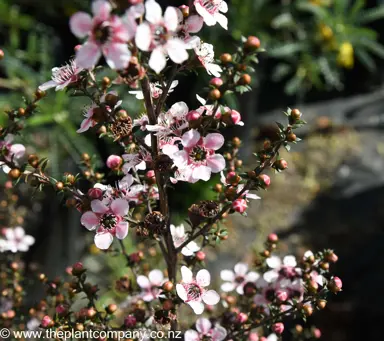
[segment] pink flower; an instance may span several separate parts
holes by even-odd
[[[206,290],[205,287],[209,286],[210,282],[210,276],[209,272],[205,269],[200,270],[194,278],[191,270],[185,266],[182,266],[181,271],[182,276],[182,280],[181,284],[176,284],[176,289],[178,296],[194,310],[195,314],[199,315],[203,313],[204,309],[204,303],[209,305],[213,305],[217,304],[220,300],[220,296],[216,291],[212,290]]]
[[[140,148],[138,152],[139,153],[131,154],[123,154],[122,156],[125,162],[122,169],[125,174],[127,174],[131,169],[138,170],[145,170],[146,168],[146,161],[151,161],[152,159],[151,155],[149,153],[145,148],[141,147]]]
[[[137,277],[137,283],[142,290],[140,296],[145,302],[149,302],[159,297],[161,291],[161,287],[164,283],[166,281],[161,270],[156,269],[151,271],[148,275],[148,277],[141,275]]]
[[[27,252],[31,246],[35,243],[34,237],[25,234],[25,230],[19,226],[14,228],[5,228],[2,232],[5,238],[5,251],[10,251],[14,253],[19,252]]]
[[[220,66],[214,63],[214,54],[213,45],[206,43],[202,43],[199,38],[199,41],[195,44],[194,49],[195,52],[199,60],[209,75],[212,75],[216,77],[220,77],[220,72],[221,74],[222,70]]]
[[[272,329],[276,334],[281,335],[283,333],[284,329],[284,324],[280,322],[279,322],[272,325]]]
[[[12,144],[14,137],[12,134],[8,134],[3,141],[0,141],[0,156],[2,155],[6,161],[11,162],[12,162],[16,165],[18,165],[18,161],[24,156],[26,150],[24,145],[20,144]],[[6,163],[2,161],[0,161],[0,167],[5,173],[9,173],[10,169]]]
[[[189,182],[194,183],[200,180],[208,181],[211,177],[211,173],[217,173],[221,171],[225,168],[225,160],[223,156],[219,154],[215,154],[215,151],[221,148],[224,143],[224,137],[218,133],[210,133],[205,137],[201,137],[200,133],[196,130],[192,129],[183,134],[182,139],[183,150],[176,152],[170,156],[181,173],[181,177],[183,177]]]
[[[96,230],[94,241],[97,247],[101,249],[108,249],[111,244],[112,244],[114,236],[122,240],[127,236],[129,224],[123,218],[127,215],[129,209],[128,202],[123,199],[119,198],[112,201],[107,205],[100,200],[92,200],[91,205],[92,211],[85,212],[81,218],[81,224],[89,230]]]
[[[162,95],[163,91],[161,86],[159,82],[155,82],[157,83],[150,83],[150,89],[152,98],[157,99]],[[135,95],[137,99],[142,100],[144,99],[144,96],[142,91],[140,90],[131,90],[133,91],[129,91],[129,93]],[[173,92],[175,87],[178,85],[178,81],[176,80],[171,83],[171,84],[168,94]]]
[[[138,126],[140,126],[140,130],[144,131],[146,130],[146,126],[149,122],[148,116],[144,114],[138,118],[133,120],[133,127]]]
[[[236,289],[238,294],[243,295],[244,291],[243,289],[245,284],[249,282],[254,282],[258,280],[260,276],[257,272],[248,272],[248,265],[244,263],[237,263],[234,268],[234,271],[230,270],[222,270],[220,274],[221,279],[226,282],[222,284],[221,288],[224,292],[228,292],[232,291]]]
[[[109,66],[114,69],[123,69],[128,66],[130,60],[131,54],[128,48],[127,42],[133,37],[136,26],[134,17],[128,14],[122,19],[115,15],[111,14],[112,7],[108,1],[102,0],[96,0],[92,4],[93,19],[88,13],[82,12],[75,13],[70,19],[70,27],[73,34],[80,38],[88,37],[88,40],[76,52],[76,56],[75,60],[78,66],[87,69],[94,67],[97,63],[101,56],[103,54]]]
[[[191,329],[185,332],[184,341],[201,341],[205,340],[216,341],[220,341],[224,340],[227,335],[226,329],[221,326],[217,324],[213,327],[211,322],[205,318],[199,318],[196,322],[196,331]]]
[[[49,81],[39,86],[39,90],[45,91],[55,86],[55,91],[62,90],[71,83],[77,82],[79,78],[78,74],[84,69],[78,67],[75,61],[71,60],[69,63],[61,67],[56,67],[52,69],[52,79]]]
[[[110,155],[107,159],[106,163],[107,167],[113,170],[115,170],[119,168],[123,161],[121,157],[117,155]]]
[[[266,259],[266,263],[272,270],[265,272],[263,276],[267,282],[272,282],[276,281],[279,277],[284,278],[294,279],[298,274],[300,269],[296,268],[297,264],[295,257],[291,255],[284,256],[283,263],[280,258],[276,256],[272,256]]]
[[[194,0],[194,4],[197,12],[203,17],[205,23],[209,26],[213,26],[218,22],[224,29],[228,29],[227,27],[228,23],[228,19],[220,12],[226,13],[228,11],[228,7],[227,3],[223,0]]]
[[[164,19],[162,16],[162,10],[159,4],[154,0],[147,0],[145,4],[146,13],[145,15],[146,21],[138,26],[135,39],[137,47],[143,51],[152,51],[149,61],[149,66],[157,73],[161,72],[166,67],[166,56],[168,55],[173,62],[180,64],[188,59],[188,54],[186,50],[189,46],[180,39],[174,36],[178,26],[178,20],[177,9],[173,7],[168,7],[164,14]]]
[[[182,224],[181,223],[178,227],[172,224],[170,226],[170,231],[173,239],[174,245],[177,248],[183,244],[188,238],[188,234],[185,231],[184,225]],[[197,244],[197,243],[193,241],[189,242],[186,246],[182,248],[181,253],[185,256],[193,256],[196,252],[200,250],[200,248]]]

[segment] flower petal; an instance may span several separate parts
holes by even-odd
[[[196,180],[200,180],[207,181],[210,179],[211,175],[211,168],[206,166],[201,165],[193,169],[192,177]]]
[[[128,222],[124,221],[120,221],[116,226],[116,237],[121,240],[124,239],[127,235],[129,230],[129,226]]]
[[[236,275],[243,276],[247,273],[248,269],[248,265],[245,263],[237,263],[234,268]]]
[[[148,65],[157,73],[159,73],[165,68],[166,64],[166,59],[163,48],[162,46],[159,46],[153,50],[150,57]]]
[[[101,200],[93,200],[91,203],[91,207],[93,212],[97,213],[102,214],[106,213],[109,209],[108,208]]]
[[[121,70],[127,67],[129,63],[131,57],[131,53],[126,43],[110,43],[103,46],[103,53],[105,57],[107,64],[113,69]]]
[[[109,248],[113,241],[113,236],[109,232],[105,232],[103,233],[97,233],[94,238],[94,242],[96,246],[100,249],[104,250]]]
[[[112,8],[109,2],[104,0],[97,0],[92,3],[92,12],[94,16],[94,18],[96,18],[100,21],[105,21],[109,19],[110,13],[112,9]]]
[[[212,332],[211,338],[212,336],[212,341],[221,341],[225,339],[227,335],[227,333],[226,329],[219,325],[218,326],[217,324]]]
[[[150,27],[148,23],[143,23],[138,26],[138,27],[136,31],[135,40],[136,45],[140,50],[145,51],[149,51],[151,43],[152,35]]]
[[[226,164],[225,160],[223,156],[219,154],[215,154],[207,158],[207,165],[211,170],[213,173],[217,173],[222,171],[225,168]]]
[[[202,302],[192,301],[190,302],[188,302],[188,303],[193,310],[196,315],[199,315],[203,313],[204,311],[204,304]]]
[[[162,10],[160,5],[154,0],[147,0],[145,4],[146,13],[146,17],[145,15],[146,20],[153,24],[157,24],[161,22],[162,20]]]
[[[172,154],[171,157],[174,162],[175,166],[182,169],[183,168],[187,165],[188,159],[188,153],[184,150],[180,150],[182,151],[178,151]]]
[[[44,83],[38,87],[40,91],[45,91],[49,89],[57,86],[57,83],[55,81],[51,80],[49,81],[48,81]]]
[[[186,20],[187,28],[189,33],[195,33],[199,32],[202,28],[204,23],[204,19],[201,16],[197,15],[190,15]]]
[[[267,264],[270,268],[275,269],[280,267],[281,265],[281,259],[277,256],[272,256],[268,258],[267,257],[266,262]]]
[[[295,256],[291,255],[287,255],[289,256],[285,256],[283,260],[283,264],[286,266],[296,267],[297,265],[296,259]]]
[[[87,13],[83,12],[78,12],[74,14],[73,14],[70,19],[69,24],[71,32],[77,37],[79,38],[83,38],[85,37],[91,32],[92,28],[92,20],[91,16]]]
[[[188,300],[187,299],[187,293],[183,285],[179,284],[176,285],[176,290],[179,297],[184,301]]]
[[[207,304],[209,305],[213,305],[217,304],[220,300],[220,296],[219,295],[216,291],[213,290],[209,290],[205,292],[205,293],[202,297],[203,301]]]
[[[199,333],[206,335],[208,334],[212,326],[211,322],[206,318],[199,318],[196,322],[196,328]]]
[[[20,144],[13,144],[10,149],[9,151],[13,158],[18,159],[22,158],[24,156],[25,152],[26,149],[24,145]]]
[[[245,282],[255,282],[260,278],[260,274],[256,272],[252,271],[248,273],[245,277]]]
[[[220,276],[223,281],[228,281],[230,282],[235,280],[235,275],[233,271],[229,270],[223,270],[220,272]]]
[[[207,269],[203,269],[199,271],[196,276],[196,280],[197,284],[203,287],[209,286],[211,278],[210,274]]]
[[[164,21],[166,28],[170,31],[175,31],[177,30],[178,22],[178,18],[177,11],[175,7],[169,6],[166,10],[164,14]]]
[[[265,272],[263,275],[264,280],[268,282],[269,283],[274,282],[278,279],[279,275],[275,270],[272,270]]]
[[[152,285],[159,286],[161,285],[164,279],[164,276],[161,270],[155,269],[150,272],[148,276],[150,281]]]
[[[220,13],[217,13],[215,17],[217,21],[224,29],[228,30],[228,18],[224,15]]]
[[[230,292],[234,290],[236,286],[234,283],[230,282],[226,282],[221,285],[221,290],[225,292]]]
[[[111,209],[115,215],[116,214],[118,216],[124,216],[128,214],[129,206],[127,201],[123,199],[119,198],[117,199],[115,199],[111,204]]]
[[[193,274],[191,270],[187,267],[186,266],[182,266],[181,268],[182,280],[184,283],[188,283],[192,282],[193,278]]]
[[[89,230],[94,230],[99,224],[99,219],[95,213],[91,211],[87,211],[89,212],[85,212],[81,217],[81,224]]]
[[[211,133],[204,137],[204,141],[205,147],[210,149],[217,150],[221,148],[224,144],[225,141],[224,136],[218,133]]]
[[[200,134],[197,130],[193,129],[190,130],[183,134],[182,139],[182,145],[185,147],[190,148],[194,146],[195,146],[200,139],[201,135]]]
[[[94,67],[97,63],[101,56],[101,52],[99,46],[94,43],[87,41],[86,43],[82,45],[78,51],[77,51],[75,60],[78,66],[85,69],[89,69]]]
[[[140,275],[137,278],[137,284],[138,284],[140,288],[147,289],[145,288],[150,288],[151,284],[149,280],[146,276]]]
[[[187,330],[184,335],[184,341],[200,341],[200,337],[198,333],[194,330],[190,329],[192,330]]]
[[[182,63],[188,59],[188,53],[186,50],[187,46],[182,40],[175,38],[171,39],[169,39],[166,45],[166,49],[169,55],[170,59],[174,62],[178,64]]]

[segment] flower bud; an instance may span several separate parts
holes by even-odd
[[[214,101],[218,100],[219,98],[220,100],[221,95],[220,91],[217,89],[212,89],[209,93],[209,98]]]
[[[244,199],[238,198],[240,199],[236,199],[233,203],[232,206],[235,211],[240,213],[244,213],[248,207],[247,204],[246,200]]]
[[[0,60],[2,60],[3,59],[5,55],[3,50],[1,48],[0,51]]]
[[[318,299],[316,303],[318,308],[320,309],[324,309],[326,307],[327,301],[323,299]]]
[[[307,316],[311,316],[313,313],[313,307],[309,304],[305,304],[303,307],[304,314]]]
[[[328,288],[331,292],[336,293],[342,290],[342,282],[340,278],[338,277],[333,277],[328,284]]]
[[[249,36],[244,44],[244,48],[248,51],[253,51],[259,49],[261,44],[259,39],[257,37],[253,36]]]
[[[230,116],[231,116],[232,123],[235,125],[238,125],[241,121],[241,115],[238,111],[234,110],[231,110]]]
[[[332,250],[330,253],[329,251],[326,255],[326,259],[330,262],[335,263],[338,261],[338,257]]]
[[[168,281],[164,283],[163,286],[163,290],[167,292],[171,292],[173,290],[174,286],[172,282],[170,281]]]
[[[288,164],[286,160],[282,159],[281,159],[274,161],[274,167],[279,170],[286,170],[284,169],[288,168]]]
[[[280,302],[284,302],[288,299],[288,295],[287,291],[283,290],[278,290],[276,293],[276,297]]]
[[[89,198],[94,199],[100,199],[102,197],[103,193],[103,191],[99,188],[90,188],[87,193],[87,196],[88,194]]]
[[[124,321],[124,325],[128,328],[134,328],[136,326],[137,320],[135,316],[133,315],[129,315],[125,317]]]
[[[224,83],[222,79],[218,77],[216,77],[211,79],[209,84],[217,88],[220,88],[223,84]]]
[[[14,168],[10,170],[9,175],[11,179],[15,180],[19,178],[21,174],[21,172],[18,168]]]
[[[320,339],[322,334],[321,333],[320,329],[316,328],[314,329],[313,329],[312,333],[314,338],[316,339]]]
[[[204,261],[205,257],[206,259],[206,254],[202,251],[198,251],[196,254],[196,259],[199,261]]]
[[[272,233],[268,235],[268,242],[273,243],[277,243],[279,239],[277,235],[278,234]]]
[[[80,262],[78,262],[76,263],[72,266],[72,275],[75,276],[79,276],[87,270],[84,268],[82,263]]]
[[[89,161],[90,159],[90,158],[89,154],[85,153],[83,153],[82,156],[82,160],[85,161]]]
[[[107,159],[106,163],[107,167],[113,170],[117,170],[121,165],[123,161],[121,157],[117,155],[110,155]]]
[[[295,142],[297,138],[297,136],[293,133],[289,133],[286,138],[287,138],[287,141],[291,142]]]
[[[179,8],[181,12],[182,13],[184,18],[188,17],[190,12],[189,6],[185,5],[181,5],[180,7],[179,5]]]
[[[259,341],[259,337],[257,333],[255,332],[251,332],[248,337],[248,341]],[[260,341],[262,341],[261,338]]]
[[[82,45],[80,44],[79,44],[74,47],[74,51],[76,52],[80,49]]]
[[[116,304],[110,304],[106,307],[106,311],[108,314],[112,314],[116,312],[118,308]]]
[[[271,181],[269,176],[265,174],[260,174],[258,178],[260,182],[260,185],[264,188],[266,188],[270,186],[270,183]]]
[[[221,55],[220,58],[220,59],[223,64],[227,64],[231,62],[232,62],[232,57],[229,53],[225,53]]]
[[[200,113],[196,111],[193,110],[189,112],[186,116],[187,121],[194,121],[198,120],[201,116],[201,113]]]
[[[61,191],[62,190],[64,189],[64,185],[63,182],[57,182],[55,186],[57,190]]]
[[[276,335],[281,335],[283,333],[284,329],[284,324],[280,322],[279,322],[272,325],[272,329],[274,333],[278,334]]]
[[[45,315],[41,321],[41,326],[44,328],[50,328],[54,326],[54,321],[47,315]]]
[[[58,304],[60,305],[56,306],[56,310],[55,308],[56,313],[60,316],[66,316],[68,313],[68,306],[67,306],[63,304]]]
[[[291,115],[292,119],[297,120],[301,118],[302,114],[299,109],[294,109],[291,111]]]
[[[240,85],[250,85],[252,81],[252,79],[250,75],[248,74],[242,74],[240,78],[237,83]]]
[[[236,322],[240,324],[244,324],[248,319],[248,315],[244,313],[239,313],[236,317]]]

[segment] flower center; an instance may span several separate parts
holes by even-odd
[[[72,61],[68,64],[58,68],[54,68],[52,71],[52,80],[59,84],[67,82],[67,81],[73,79],[71,80],[75,81],[77,77],[76,75],[77,67],[74,61]]]
[[[164,45],[167,41],[169,37],[168,31],[166,27],[163,25],[158,25],[154,27],[153,33],[154,39],[153,39],[156,45]]]
[[[202,0],[202,6],[204,6],[207,11],[211,14],[213,14],[218,11],[219,5],[220,5],[222,0]]]
[[[199,162],[206,160],[207,152],[203,147],[199,146],[195,146],[190,153],[190,156],[194,161]]]
[[[109,213],[107,213],[103,215],[100,221],[100,223],[104,228],[109,230],[113,229],[116,225],[117,221],[117,217],[113,214]]]
[[[186,288],[187,293],[188,301],[195,301],[199,299],[201,297],[202,293],[202,289],[196,284],[187,284],[185,290]]]
[[[241,283],[244,281],[244,277],[242,276],[238,276],[235,278],[235,282],[240,284]]]
[[[203,335],[201,341],[212,341],[213,339],[214,338],[210,335]]]
[[[93,33],[95,39],[98,43],[102,44],[106,43],[111,35],[111,27],[108,22],[102,22],[94,28]]]

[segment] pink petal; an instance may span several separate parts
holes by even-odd
[[[125,238],[126,237],[128,233],[128,229],[129,225],[128,222],[122,221],[116,225],[116,237],[121,240]]]
[[[212,169],[210,170],[214,173],[217,173],[222,171],[225,168],[226,164],[225,160],[223,156],[219,154],[215,154],[207,158],[207,166]]]
[[[201,16],[197,15],[192,15],[188,17],[186,21],[187,27],[189,33],[195,33],[199,32],[202,28],[204,23],[204,19]]]
[[[79,38],[83,38],[85,37],[91,32],[92,28],[92,20],[91,16],[87,13],[83,12],[78,12],[71,16],[71,17],[69,22],[70,28],[73,34]]]
[[[110,13],[112,9],[112,8],[109,2],[107,1],[101,0],[97,0],[92,3],[92,12],[95,18],[96,18],[100,21],[105,21],[109,19]]]
[[[248,273],[245,277],[245,281],[248,282],[255,282],[260,278],[260,274],[256,272],[251,271],[251,272]]]
[[[94,242],[96,246],[100,249],[104,250],[109,248],[113,241],[113,237],[109,232],[105,232],[103,233],[97,233],[94,238]]]
[[[26,150],[24,145],[20,144],[13,144],[10,149],[10,154],[16,159],[18,159],[24,156]]]
[[[240,276],[245,276],[246,272],[247,274],[248,269],[248,265],[244,263],[237,263],[234,268],[236,274]]]
[[[216,150],[220,149],[223,145],[225,141],[224,136],[218,133],[209,133],[204,139],[204,144],[206,148]]]
[[[103,214],[107,212],[109,210],[107,206],[100,200],[93,200],[92,202],[91,200],[91,205],[92,211],[96,213]]]
[[[162,10],[160,5],[154,0],[147,0],[145,4],[146,13],[146,17],[145,15],[146,20],[153,24],[157,24],[161,22],[162,20]]]
[[[203,296],[202,298],[205,303],[209,305],[213,305],[217,304],[220,300],[220,296],[219,295],[216,291],[212,290],[208,290]]]
[[[188,302],[188,303],[193,310],[196,315],[199,315],[203,313],[204,311],[204,304],[202,302],[192,301],[190,302]]]
[[[196,167],[193,171],[192,176],[195,180],[200,180],[207,181],[210,179],[211,175],[211,168],[206,166],[201,165],[201,166]]]
[[[120,216],[124,216],[128,214],[129,206],[127,201],[123,199],[119,198],[117,199],[115,199],[111,204],[111,209],[115,215]]]
[[[199,318],[196,322],[196,328],[199,333],[206,335],[210,330],[212,326],[211,322],[206,318]]]
[[[57,83],[52,80],[47,82],[46,82],[39,86],[39,90],[44,91],[48,90],[49,89],[57,86]]]
[[[166,59],[163,48],[162,46],[159,46],[152,51],[150,58],[149,63],[148,63],[151,68],[152,69],[157,73],[159,73],[165,68],[166,64]]]
[[[204,287],[208,286],[210,283],[211,278],[210,273],[205,269],[203,269],[199,271],[196,276],[196,280],[198,285]]]
[[[150,281],[152,285],[159,286],[161,285],[164,279],[164,276],[161,270],[155,269],[150,272],[148,276]]]
[[[192,282],[193,278],[193,275],[191,270],[185,266],[182,266],[181,268],[182,280],[184,283],[188,283]]]
[[[129,63],[131,57],[131,53],[126,43],[110,43],[103,46],[103,53],[106,59],[108,65],[113,69],[121,70],[127,67]]]
[[[184,335],[184,341],[200,341],[200,337],[198,333],[194,330],[190,329],[192,330],[187,330]]]
[[[175,38],[168,40],[167,45],[166,43],[166,48],[169,56],[172,61],[178,64],[182,63],[188,59],[188,54],[186,50],[187,46],[182,40]]]
[[[99,219],[95,213],[91,211],[88,211],[83,214],[81,218],[81,224],[89,230],[94,230],[99,224]]]
[[[166,28],[170,31],[175,31],[177,30],[178,22],[178,17],[176,8],[170,6],[169,8],[168,6],[164,14],[164,21]]]
[[[77,51],[75,60],[78,66],[85,69],[89,69],[94,67],[100,58],[101,56],[101,52],[99,46],[94,43],[87,41],[86,43],[82,45],[78,51]]]
[[[141,50],[145,51],[149,51],[151,43],[152,37],[152,35],[150,27],[148,23],[142,23],[142,24],[138,26],[135,37],[135,42],[137,47]]]
[[[184,150],[180,151],[179,151],[172,154],[171,157],[174,162],[175,166],[179,168],[183,168],[187,165],[188,159],[189,158],[188,153]]]
[[[188,300],[187,299],[187,293],[185,289],[182,284],[177,284],[176,287],[176,291],[179,297],[184,301]]]
[[[236,286],[235,285],[234,283],[230,282],[226,282],[221,285],[221,290],[225,292],[230,292],[234,290]]]
[[[200,139],[200,133],[196,130],[192,129],[183,134],[182,139],[182,143],[184,147],[190,148],[196,145],[197,143]]]
[[[87,131],[90,127],[91,127],[95,125],[93,120],[89,118],[87,118],[82,121],[82,122],[79,129],[75,132],[80,133]]]
[[[141,275],[137,277],[137,284],[138,284],[140,288],[147,289],[145,288],[150,288],[151,285],[149,279],[145,276]]]
[[[216,326],[213,331],[211,337],[212,337],[212,341],[223,341],[227,335],[227,333],[226,329],[221,326],[216,325]]]

